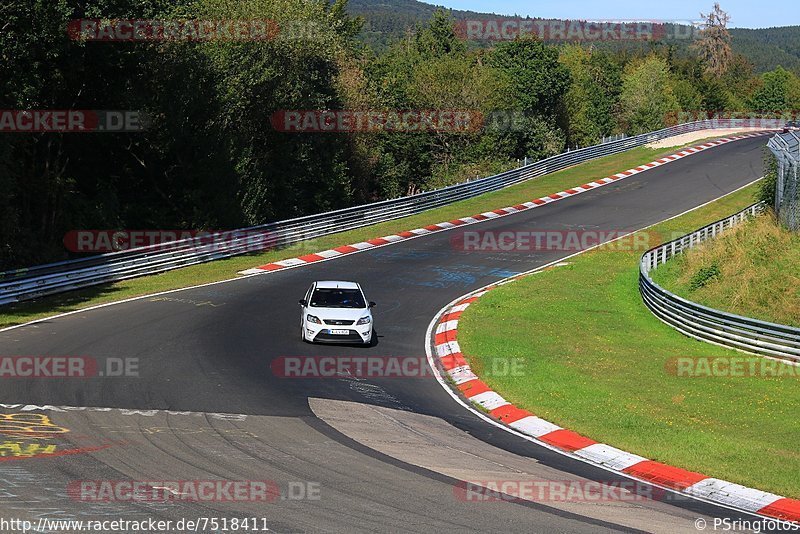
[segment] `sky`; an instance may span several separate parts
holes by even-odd
[[[714,0],[693,1],[687,0],[658,1],[628,0],[605,1],[591,0],[561,0],[421,0],[426,2],[451,8],[507,15],[515,15],[548,18],[575,19],[622,19],[699,20],[700,11],[705,13],[713,9]],[[719,0],[722,9],[731,16],[730,27],[758,28],[793,25],[800,25],[800,6],[796,0],[771,0],[767,2],[752,0]]]

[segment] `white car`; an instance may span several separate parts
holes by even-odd
[[[376,303],[367,301],[359,284],[345,281],[317,281],[310,286],[304,298],[299,301],[301,308],[301,340],[311,342],[343,343],[371,345],[374,330],[371,309]]]

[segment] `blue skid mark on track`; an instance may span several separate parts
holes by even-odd
[[[512,277],[521,274],[520,272],[512,271],[501,269],[494,269],[487,273],[486,272],[486,276],[491,276],[503,279]]]
[[[430,269],[435,275],[436,279],[417,281],[407,280],[408,282],[423,286],[435,288],[468,287],[476,284],[479,278],[486,277],[493,277],[499,279],[509,278],[520,273],[501,269],[476,266],[472,265],[458,265],[449,268],[439,267],[434,267]]]
[[[455,271],[437,267],[432,270],[437,273],[438,277],[436,280],[424,281],[420,282],[419,285],[437,288],[444,288],[458,286],[466,287],[475,283],[476,279],[476,275],[461,271]]]

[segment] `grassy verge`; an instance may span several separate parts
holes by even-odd
[[[704,305],[763,320],[800,327],[800,276],[797,269],[800,264],[800,236],[781,227],[772,214],[765,214],[739,226],[717,238],[706,242],[659,267],[653,274],[655,281],[672,292]]]
[[[466,310],[459,323],[459,343],[479,375],[508,400],[562,426],[633,453],[723,479],[793,497],[800,497],[800,453],[796,447],[800,436],[796,411],[800,398],[797,378],[768,378],[678,377],[669,371],[668,360],[676,357],[737,356],[741,354],[687,338],[659,321],[643,305],[637,288],[638,262],[641,252],[607,246],[570,259],[570,265],[546,270],[494,290]],[[652,228],[660,235],[691,231],[751,204],[756,189],[752,186],[705,207]],[[507,369],[508,358],[519,359],[523,373],[490,373],[490,369]]]
[[[616,173],[640,165],[672,152],[676,149],[652,149],[640,147],[623,153],[602,158],[501,190],[408,217],[307,241],[287,248],[222,260],[176,270],[161,274],[86,289],[3,307],[0,311],[0,329],[51,315],[156,292],[233,278],[237,271],[280,260],[436,223],[524,202]]]

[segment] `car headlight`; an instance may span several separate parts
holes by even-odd
[[[321,320],[318,317],[308,314],[306,318],[308,322],[318,324],[322,324]]]
[[[368,316],[364,316],[358,320],[356,324],[359,325],[369,324],[371,322],[371,318]]]

